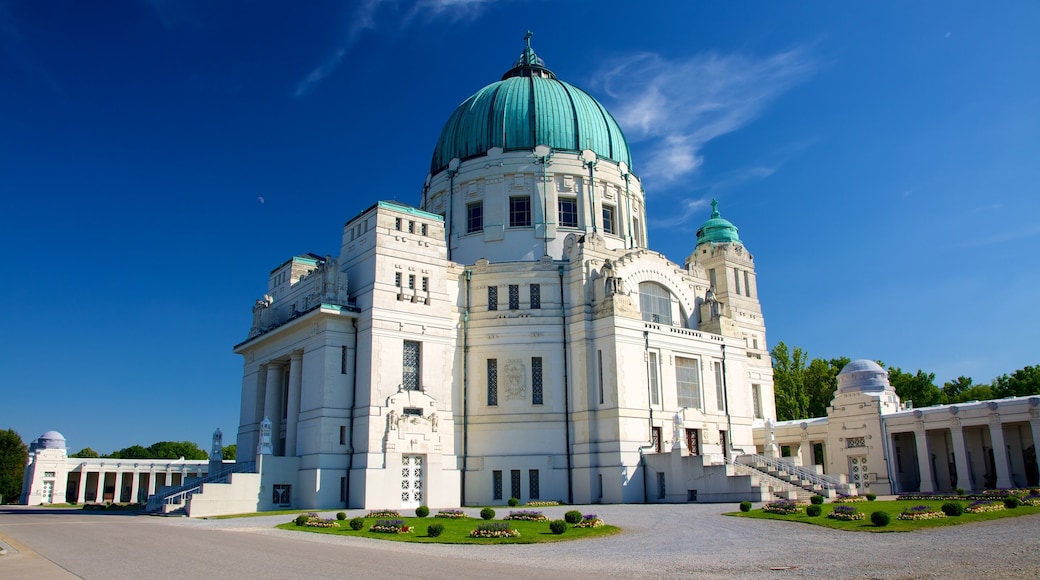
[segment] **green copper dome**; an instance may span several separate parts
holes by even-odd
[[[696,242],[697,245],[708,242],[713,243],[739,243],[738,230],[731,222],[721,217],[717,208],[718,202],[713,199],[711,204],[712,206],[712,212],[710,218],[696,232],[697,237]]]
[[[603,158],[632,165],[628,145],[618,124],[599,102],[582,90],[557,79],[530,47],[530,32],[526,47],[512,69],[506,72],[501,80],[483,88],[460,105],[446,123],[435,148],[431,164],[431,173],[435,174],[445,169],[452,158],[464,160],[486,154],[489,149],[498,147],[504,150],[533,150],[536,145],[545,144],[558,151],[579,152],[589,148]]]

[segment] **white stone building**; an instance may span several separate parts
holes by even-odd
[[[708,500],[760,498],[764,492],[748,476],[735,474],[725,458],[755,450],[751,427],[755,418],[774,417],[771,369],[752,256],[739,240],[737,229],[714,209],[681,266],[648,248],[644,192],[621,130],[607,111],[587,93],[557,79],[527,45],[514,67],[459,106],[442,130],[417,208],[380,201],[345,223],[339,256],[297,255],[271,271],[265,296],[254,305],[252,329],[234,351],[245,358],[238,446],[240,460],[258,460],[259,483],[240,474],[226,484],[206,484],[200,497],[255,498],[260,485],[258,508],[462,506],[549,499],[579,503],[666,501]],[[270,442],[261,435],[265,418],[270,422]]]

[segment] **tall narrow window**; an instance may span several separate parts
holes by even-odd
[[[718,291],[716,270],[714,268],[708,269],[710,287],[714,291]]]
[[[758,419],[763,418],[761,396],[761,386],[758,384],[751,384],[752,392],[752,398],[754,418]]]
[[[741,294],[740,285],[740,271],[734,268],[734,290],[735,294],[739,295]]]
[[[640,311],[644,321],[666,324],[672,324],[671,294],[665,287],[654,282],[640,282],[639,287]]]
[[[493,470],[493,499],[498,500],[503,499],[503,478],[502,471],[498,470]]]
[[[394,277],[395,282],[395,286],[399,288],[402,286],[402,273],[400,272],[395,272],[395,279]]]
[[[413,290],[415,289],[415,285],[416,279],[415,275],[409,275],[408,278],[408,288]]]
[[[651,442],[655,452],[660,453],[662,450],[662,427],[653,427],[651,434]]]
[[[540,284],[530,284],[530,309],[540,309]]]
[[[521,498],[521,470],[511,470],[511,497],[519,499]]]
[[[719,411],[726,411],[726,400],[724,384],[723,370],[721,361],[713,361],[713,367],[715,378],[716,389],[717,407]]]
[[[427,277],[423,277],[422,280],[422,284],[421,288],[423,292],[428,292],[429,290],[429,278]]]
[[[749,271],[743,271],[744,281],[745,295],[751,298],[751,289]]]
[[[420,229],[420,233],[423,237],[428,235],[428,228],[427,224],[423,223],[422,222]]]
[[[540,493],[539,470],[533,469],[529,471],[529,499],[540,499]]]
[[[487,359],[487,406],[497,406],[498,402],[498,374],[497,359]]]
[[[339,445],[346,445],[346,434],[347,426],[340,426],[339,433]]]
[[[488,290],[488,311],[497,311],[498,307],[498,286],[489,286],[487,290]]]
[[[515,310],[519,309],[519,285],[512,284],[508,286],[508,292],[509,310]]]
[[[597,350],[597,361],[599,400],[599,404],[604,404],[604,385],[603,362],[603,357],[602,350]]]
[[[632,222],[633,228],[633,241],[634,245],[639,246],[643,246],[642,239],[642,234],[640,221],[636,218],[633,218]]]
[[[678,403],[680,407],[700,409],[701,405],[700,392],[699,361],[695,359],[676,357],[675,361]]]
[[[399,231],[402,229],[402,219],[400,218],[395,218],[395,229]]]
[[[341,374],[346,374],[347,360],[347,346],[341,346]]]
[[[415,231],[415,223],[413,220],[409,220],[408,223],[407,229],[408,233],[414,233]]]
[[[531,224],[531,205],[529,196],[515,196],[509,198],[509,218],[510,227],[529,227]]]
[[[664,499],[666,496],[665,472],[658,472],[657,475],[658,499]]]
[[[687,448],[690,455],[699,455],[700,451],[699,434],[697,429],[686,428],[685,431]]]
[[[578,227],[578,215],[577,198],[573,197],[560,197],[558,201],[558,219],[560,227],[574,228]]]
[[[657,352],[649,352],[648,361],[648,371],[650,394],[650,401],[652,405],[660,405],[659,365]]]
[[[466,230],[467,234],[479,232],[483,230],[483,202],[475,202],[467,205],[467,226]]]
[[[606,233],[612,234],[616,234],[616,209],[612,206],[603,205],[602,210],[603,228]]]
[[[532,404],[537,405],[543,405],[543,384],[542,361],[542,357],[532,357],[531,361],[532,377]]]
[[[403,368],[402,387],[406,390],[421,390],[420,378],[421,362],[421,343],[414,341],[405,340],[403,351]]]

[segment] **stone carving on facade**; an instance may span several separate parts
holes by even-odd
[[[349,298],[348,293],[348,280],[346,272],[340,271],[337,267],[338,261],[327,255],[324,262],[320,263],[316,271],[320,276],[319,283],[321,284],[320,291],[320,300],[324,303],[346,306]]]
[[[272,326],[274,322],[274,312],[271,306],[273,302],[273,298],[269,295],[265,294],[261,299],[257,299],[253,306],[253,321],[248,336],[250,338],[255,337]]]
[[[522,359],[513,359],[506,362],[504,369],[505,387],[505,398],[508,400],[515,399],[526,400],[526,370]]]

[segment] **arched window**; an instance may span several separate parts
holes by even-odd
[[[646,321],[671,325],[672,321],[671,294],[665,287],[653,282],[643,282],[639,284],[640,308],[643,320]]]

